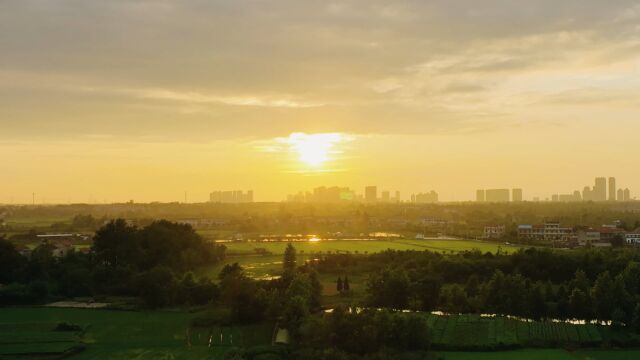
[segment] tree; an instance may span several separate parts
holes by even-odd
[[[528,297],[527,298],[528,301],[527,308],[529,316],[534,320],[540,320],[547,315],[547,311],[545,297],[542,287],[538,282],[530,288]]]
[[[343,289],[345,292],[349,292],[350,290],[350,286],[348,276],[345,275],[344,281],[343,284]]]
[[[290,242],[285,250],[285,251],[283,259],[283,266],[284,274],[286,275],[290,275],[294,273],[296,268],[296,251],[292,244]]]
[[[593,302],[594,314],[598,320],[610,320],[614,309],[616,300],[613,295],[613,282],[608,271],[605,271],[599,275],[595,282],[591,291],[591,298]]]
[[[0,284],[6,284],[16,282],[19,278],[23,270],[26,263],[26,259],[22,257],[13,244],[0,236]]]
[[[343,282],[341,278],[342,277],[338,277],[337,281],[336,290],[339,292],[337,293],[342,293],[343,289]]]
[[[620,247],[624,246],[625,242],[625,240],[622,234],[618,233],[610,240],[612,247]]]
[[[283,321],[291,336],[294,341],[299,341],[300,337],[300,330],[302,325],[309,316],[309,309],[307,300],[300,296],[293,296],[286,301],[285,308],[283,312]]]
[[[441,291],[441,302],[443,310],[450,313],[462,313],[469,312],[470,310],[469,302],[466,293],[461,285],[457,284],[452,284],[443,287]]]
[[[578,288],[574,288],[569,298],[569,307],[571,315],[576,319],[589,320],[591,317],[591,310],[588,297],[585,292]]]
[[[98,261],[110,266],[129,265],[137,263],[141,255],[139,246],[136,238],[138,230],[136,227],[128,225],[124,219],[117,219],[111,221],[96,231],[93,243],[93,250]]]
[[[369,305],[387,307],[395,309],[406,309],[409,301],[409,289],[410,283],[406,272],[401,269],[386,268],[380,272],[371,275],[367,283],[367,292],[369,296]]]
[[[633,328],[636,332],[640,332],[640,303],[639,303],[637,304],[636,305],[633,313],[632,322],[632,330]]]
[[[148,307],[153,308],[162,307],[171,304],[175,283],[174,276],[170,269],[165,267],[157,267],[142,273],[137,276],[135,280],[139,295]]]

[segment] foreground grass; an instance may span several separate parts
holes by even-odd
[[[626,360],[640,359],[640,350],[591,350],[569,351],[558,349],[522,349],[524,350],[497,352],[437,352],[433,358],[439,360],[509,360],[513,359],[524,360]]]
[[[146,311],[139,312],[86,309],[29,308],[0,308],[0,329],[15,329],[18,324],[35,327],[63,322],[84,326],[87,330],[82,339],[87,349],[71,358],[76,359],[219,359],[234,346],[251,346],[269,344],[272,330],[271,324],[229,327],[223,329],[215,328],[201,328],[188,330],[190,320],[196,315],[184,312]],[[21,345],[37,351],[39,345],[26,342]],[[187,333],[190,333],[191,347],[187,343]],[[224,334],[222,345],[219,341],[220,333]],[[212,346],[209,348],[209,338],[212,338]],[[60,351],[64,350],[57,344]]]

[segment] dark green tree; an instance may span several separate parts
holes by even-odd
[[[284,254],[283,261],[283,265],[284,275],[290,277],[295,272],[296,268],[296,251],[293,245],[289,243],[286,248]]]
[[[338,277],[336,284],[336,291],[337,289],[338,293],[342,293],[343,289],[343,282],[341,278],[342,277]]]

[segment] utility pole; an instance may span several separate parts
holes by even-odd
[[[32,192],[32,203],[34,207],[35,205],[35,194],[36,193]]]
[[[185,191],[184,194],[184,202],[186,205],[187,201],[187,194],[188,196],[187,191]]]

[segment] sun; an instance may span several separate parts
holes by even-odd
[[[292,133],[287,139],[287,143],[289,143],[292,151],[296,154],[299,160],[308,167],[320,167],[331,159],[331,155],[335,153],[334,146],[339,143],[345,140],[342,134],[336,133],[310,134],[300,133]]]

